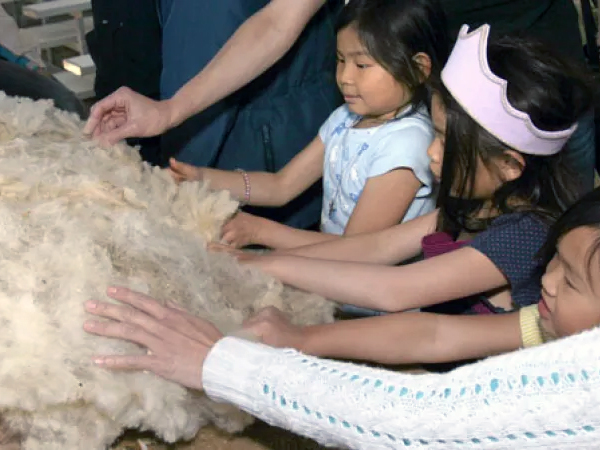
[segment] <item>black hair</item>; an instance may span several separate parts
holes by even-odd
[[[544,268],[550,261],[556,252],[559,242],[566,234],[575,229],[581,227],[586,227],[593,228],[598,230],[598,234],[591,244],[587,253],[585,263],[588,268],[588,277],[590,276],[591,264],[591,260],[600,250],[600,188],[597,188],[586,194],[563,213],[550,229],[545,243],[538,254],[540,259],[544,264]]]
[[[487,52],[489,66],[493,73],[508,82],[507,95],[509,103],[515,108],[528,114],[535,126],[543,130],[555,131],[569,128],[585,114],[591,111],[594,94],[588,76],[563,59],[539,42],[515,36],[507,36],[489,41]],[[492,135],[475,122],[440,83],[433,80],[435,91],[439,94],[445,109],[447,121],[443,163],[438,203],[440,210],[438,228],[456,236],[462,230],[476,232],[485,229],[492,219],[476,219],[477,214],[486,201],[473,198],[473,189],[479,160],[491,171],[495,170],[494,161],[509,158],[505,151],[511,147]],[[490,208],[500,214],[522,211],[536,212],[543,220],[550,222],[555,219],[582,194],[581,184],[573,172],[563,161],[564,147],[558,154],[550,156],[539,156],[527,154],[515,149],[522,157],[525,164],[519,177],[502,185],[492,196]],[[510,158],[510,164],[519,164],[514,158]]]
[[[352,26],[356,27],[359,38],[369,55],[398,81],[407,87],[412,94],[412,105],[417,106],[428,103],[429,96],[420,67],[413,58],[418,53],[425,53],[431,59],[431,75],[438,76],[449,55],[449,39],[445,14],[438,0],[352,0],[341,10],[336,27],[336,31]]]

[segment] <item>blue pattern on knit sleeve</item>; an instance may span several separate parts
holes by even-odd
[[[544,243],[548,232],[548,226],[532,213],[515,213],[503,215],[493,221],[489,228],[475,237],[469,245],[487,256],[501,272],[505,275],[511,286],[513,301],[519,308],[539,302],[541,277],[543,270],[537,255]]]

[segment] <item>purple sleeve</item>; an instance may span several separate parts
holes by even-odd
[[[536,303],[539,299],[541,276],[543,272],[537,254],[545,241],[548,228],[541,220],[532,214],[516,213],[502,216],[495,220],[488,229],[475,237],[469,245],[482,253],[492,261],[500,271],[504,274],[511,286],[513,301],[519,307],[525,306]]]

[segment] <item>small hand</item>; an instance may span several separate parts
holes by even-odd
[[[164,378],[194,389],[202,389],[202,369],[205,358],[212,347],[222,336],[219,330],[209,322],[171,305],[165,307],[149,296],[121,287],[108,288],[107,295],[123,303],[119,305],[94,301],[88,301],[85,306],[89,313],[113,320],[106,322],[91,320],[85,322],[84,328],[88,333],[131,341],[148,349],[148,355],[114,355],[98,356],[93,359],[96,364],[107,369],[148,370]]]
[[[265,219],[245,212],[239,212],[223,226],[222,233],[222,242],[232,246],[238,248],[253,244],[261,244],[259,235],[261,227],[265,224]]]
[[[172,113],[170,104],[166,101],[156,101],[139,94],[126,87],[122,87],[107,97],[97,103],[92,107],[89,118],[84,128],[84,133],[90,135],[106,145],[112,145],[123,139],[131,137],[147,137],[161,134],[169,128],[170,118]]]
[[[248,319],[244,322],[244,329],[259,337],[262,342],[273,347],[302,349],[306,337],[303,327],[293,325],[289,319],[278,309],[272,306],[263,309],[253,316]]]
[[[202,168],[178,161],[174,158],[169,158],[169,166],[166,170],[172,177],[176,183],[180,183],[184,181],[197,181],[202,180]]]

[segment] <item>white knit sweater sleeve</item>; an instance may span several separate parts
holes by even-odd
[[[278,349],[232,337],[224,338],[212,349],[203,367],[203,380],[207,394],[215,400],[233,403],[264,421],[312,438],[325,445],[361,449],[579,449],[598,449],[600,444],[600,330],[595,330],[577,336],[468,365],[447,374],[410,375],[305,356],[295,351]]]

